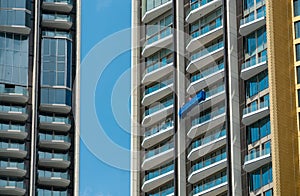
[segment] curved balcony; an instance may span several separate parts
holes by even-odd
[[[243,113],[242,122],[243,124],[248,126],[248,125],[252,124],[260,119],[261,119],[265,117],[270,114],[269,105],[269,100],[265,100],[258,105],[257,104],[244,109]]]
[[[171,187],[165,188],[165,189],[158,192],[150,193],[149,192],[149,196],[174,196],[174,186],[169,186]]]
[[[187,16],[185,20],[189,23],[192,23],[198,19],[206,15],[222,5],[222,0],[197,0],[199,1],[191,5],[191,7],[187,14]]]
[[[170,99],[166,101],[150,108],[145,111],[144,116],[142,123],[143,126],[149,126],[165,118],[171,114],[172,114],[173,110],[173,99]]]
[[[172,136],[174,132],[174,125],[173,127],[174,122],[173,121],[169,121],[171,122],[168,122],[158,126],[156,126],[145,132],[144,139],[142,143],[142,146],[145,148],[149,148],[158,143],[159,143]]]
[[[49,112],[64,114],[69,114],[71,110],[71,106],[66,104],[42,104],[41,102],[40,108],[39,106],[40,110],[40,111]]]
[[[65,30],[70,30],[73,24],[70,16],[68,15],[50,14],[42,14],[42,21],[41,23],[43,27],[58,29]]]
[[[192,126],[187,134],[188,137],[192,139],[204,133],[209,130],[214,128],[225,123],[225,108],[223,107],[217,110],[195,119],[192,122]]]
[[[0,119],[4,120],[8,120],[18,122],[24,122],[28,119],[28,115],[26,109],[26,107],[14,106],[10,106],[0,105]]]
[[[257,11],[255,11],[251,14],[244,18],[240,21],[240,27],[239,31],[242,36],[246,36],[252,32],[266,25],[266,13],[265,9],[262,9],[256,13],[253,13]]]
[[[20,178],[25,176],[26,175],[26,171],[24,163],[12,162],[0,161],[0,176],[11,177],[15,177]]]
[[[145,57],[147,57],[164,48],[165,48],[173,42],[173,35],[172,33],[173,31],[171,26],[169,26],[155,34],[150,36],[151,37],[147,38],[146,42],[143,49],[142,54]]]
[[[39,152],[39,157],[38,164],[40,167],[53,168],[65,169],[69,168],[71,161],[70,163],[70,158],[68,154],[57,154],[45,152]]]
[[[226,152],[223,153],[218,155],[214,157],[204,161],[205,162],[200,162],[194,165],[193,166],[191,169],[190,174],[188,178],[188,182],[192,184],[193,184],[210,176],[217,172],[222,170],[226,168],[227,166],[227,161]]]
[[[199,185],[195,187],[194,188],[190,195],[191,196],[207,196],[218,195],[223,193],[227,191],[227,187],[228,183],[227,180],[227,176],[225,175],[209,182],[204,183]]]
[[[143,99],[142,100],[142,104],[146,106],[147,106],[157,101],[166,96],[172,92],[173,92],[173,79],[167,79],[169,80],[162,81],[162,82],[150,87],[145,90]]]
[[[149,170],[158,166],[172,159],[173,156],[174,158],[174,144],[172,143],[168,143],[162,146],[146,152],[144,161],[142,164],[142,169],[145,170]]]
[[[186,71],[190,73],[194,73],[195,71],[204,69],[206,66],[217,61],[219,59],[224,55],[224,46],[223,41],[222,41],[205,48],[198,52],[192,55],[191,56],[191,61],[188,65],[186,69]]]
[[[23,159],[27,156],[27,152],[25,148],[25,144],[10,143],[0,142],[0,157],[11,158]]]
[[[69,131],[71,127],[71,120],[68,118],[60,117],[56,117],[44,116],[40,115],[40,123],[39,127],[40,129],[45,130],[54,131],[52,130],[63,132],[65,133]]]
[[[5,88],[5,85],[1,84],[0,85],[0,101],[2,102],[17,103],[24,104],[28,102],[28,89],[23,87],[17,86],[14,88]]]
[[[0,123],[0,138],[10,139],[19,140],[25,140],[27,138],[28,134],[26,131],[25,124],[24,126],[20,125],[14,125],[4,124]]]
[[[0,179],[0,195],[2,195],[9,196],[7,195],[16,196],[21,196],[25,195],[26,191],[26,188],[24,183],[22,182],[24,181],[8,181]]]
[[[39,147],[45,149],[50,149],[61,150],[65,151],[69,149],[71,145],[71,141],[70,137],[66,136],[53,135],[45,134],[41,134],[40,132],[39,137]]]
[[[222,131],[206,137],[199,140],[194,141],[191,146],[191,149],[187,157],[189,161],[194,161],[199,158],[202,157],[208,153],[216,150],[220,148],[221,147],[226,145],[226,131],[224,128]]]
[[[219,18],[216,22],[215,24],[206,26],[200,30],[192,34],[192,37],[188,44],[186,48],[187,51],[191,52],[206,44],[212,40],[213,40],[219,37],[223,34],[223,31],[222,18]]]
[[[241,78],[244,80],[247,80],[258,74],[268,68],[267,61],[267,56],[263,56],[259,58],[256,58],[252,59],[252,58],[248,61],[242,64]]]
[[[27,6],[20,6],[22,7],[14,8],[5,8],[0,10],[1,19],[0,24],[0,31],[4,32],[20,34],[25,35],[29,35],[31,31],[30,25],[31,12],[25,7]],[[6,4],[2,5],[3,6]]]
[[[166,183],[174,178],[174,164],[172,164],[165,167],[159,169],[153,172],[151,172],[145,176],[144,182],[142,186],[142,191],[147,192],[148,192]]]
[[[271,149],[269,148],[267,148],[261,151],[257,151],[254,153],[250,153],[250,154],[245,156],[245,161],[243,167],[243,169],[247,172],[251,172],[261,167],[266,164],[271,162],[272,161],[271,156]]]
[[[70,184],[70,177],[68,173],[55,172],[40,170],[38,172],[38,183],[39,185],[48,186],[48,187],[50,186],[64,188],[68,187]]]
[[[202,72],[198,73],[200,74],[195,75],[191,78],[191,82],[187,89],[187,91],[189,94],[193,94],[203,89],[208,86],[210,86],[218,81],[223,80],[224,76],[224,65],[223,63],[218,65],[207,69]]]
[[[146,11],[142,18],[142,22],[144,23],[148,23],[154,19],[155,18],[161,15],[166,12],[172,8],[172,0],[157,0],[153,2],[155,4],[150,7],[146,7]]]
[[[59,12],[70,13],[72,11],[73,5],[72,1],[70,0],[43,0],[42,7],[43,10],[45,10]]]
[[[161,60],[163,61],[153,64],[155,65],[150,66],[146,68],[145,73],[143,77],[142,82],[144,84],[151,82],[153,82],[157,81],[161,78],[167,75],[173,71],[173,58],[165,59],[167,58],[163,59]]]

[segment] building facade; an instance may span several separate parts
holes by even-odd
[[[79,169],[79,76],[80,56],[80,0],[0,0],[0,7],[0,195],[58,195],[62,196],[73,195],[78,195]]]
[[[300,4],[298,0],[238,0],[132,0],[132,97],[131,110],[132,114],[131,163],[131,196],[159,196],[242,195],[259,196],[282,195],[299,195],[299,160],[300,72],[299,64],[300,58]],[[201,90],[206,91],[206,99],[190,109],[186,115],[180,118],[180,108],[191,101]]]

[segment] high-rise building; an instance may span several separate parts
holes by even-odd
[[[0,195],[58,195],[62,196],[73,195],[78,195],[79,161],[79,76],[80,56],[80,0],[0,0]]]
[[[252,196],[289,195],[299,195],[299,143],[300,90],[300,0],[132,0],[132,96],[131,187],[131,196],[174,196],[226,195],[235,196],[248,195]],[[196,104],[200,90],[206,91],[206,99]],[[182,107],[186,112],[181,116]]]

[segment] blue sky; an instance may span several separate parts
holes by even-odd
[[[117,1],[109,0],[84,0],[82,3],[82,23],[81,56],[82,60],[95,45],[100,41],[104,39],[108,36],[119,31],[130,27],[131,23],[131,0],[121,0]],[[80,164],[80,196],[124,196],[129,195],[130,187],[130,172],[112,167],[95,157],[81,141]],[[127,130],[123,130],[117,123],[111,110],[111,95],[114,83],[124,72],[130,68],[130,52],[128,51],[112,61],[102,75],[97,87],[95,101],[96,109],[99,120],[109,138],[119,145],[127,149],[130,149],[130,136]],[[100,142],[99,149],[107,150]],[[104,54],[99,54],[99,62]],[[85,132],[84,127],[81,127],[81,132]],[[128,88],[131,81],[127,80]],[[118,156],[118,153],[111,156]],[[130,121],[129,117],[127,120]]]

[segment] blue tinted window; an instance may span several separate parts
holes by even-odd
[[[294,16],[299,16],[300,12],[300,6],[299,2],[300,2],[299,0],[294,0]]]
[[[300,37],[300,22],[299,21],[294,23],[295,31],[295,37],[296,39]]]
[[[300,59],[300,44],[296,44],[296,61],[299,61]]]
[[[270,121],[269,117],[262,119],[251,125],[247,127],[248,136],[247,141],[248,139],[248,144],[252,144],[253,143],[270,134],[271,130],[270,125]]]

